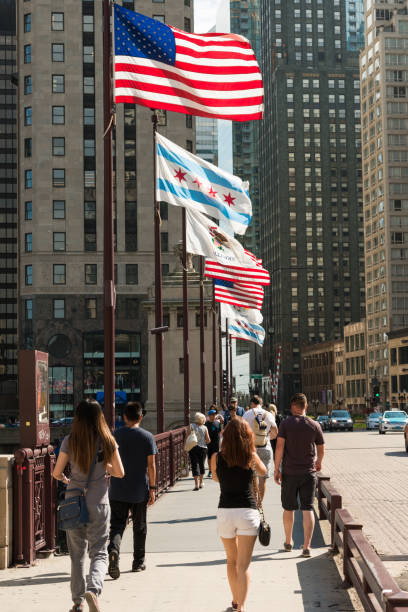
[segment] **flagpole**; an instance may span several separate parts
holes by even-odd
[[[114,123],[114,117],[112,96],[111,47],[111,35],[110,22],[113,6],[110,0],[104,0],[103,64],[104,70],[104,253],[103,257],[104,269],[104,413],[109,426],[113,431],[115,424],[115,397],[114,393],[115,387],[115,302],[114,269],[114,242],[113,213],[113,170],[112,147],[112,131]]]
[[[205,337],[204,333],[205,327],[204,298],[204,257],[200,255],[200,375],[201,397],[201,412],[205,415],[206,407],[205,376]]]
[[[225,338],[225,351],[226,373],[226,398],[227,408],[229,405],[230,398],[229,371],[229,343],[228,322],[228,318],[226,318],[226,324],[225,322],[226,327]]]
[[[182,224],[183,246],[183,254],[182,258],[183,270],[183,324],[184,368],[184,425],[190,425],[190,374],[189,351],[189,324],[188,301],[188,280],[187,259],[186,236],[186,210],[183,206],[182,211]]]
[[[216,404],[217,402],[217,358],[216,354],[217,350],[216,343],[216,305],[214,291],[213,287],[212,308],[212,355],[213,377],[212,375],[213,381],[213,403]]]
[[[229,336],[229,346],[230,366],[230,391],[231,397],[233,394],[233,370],[232,351],[232,338],[233,337]]]
[[[220,409],[224,400],[224,395],[223,372],[223,365],[222,342],[222,336],[221,313],[221,306],[219,303],[218,314],[218,319],[219,353],[219,384],[220,388],[219,397]]]

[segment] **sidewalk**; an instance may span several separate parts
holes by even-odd
[[[136,609],[140,612],[157,612],[162,609],[168,612],[223,612],[228,609],[231,599],[227,582],[225,558],[221,542],[216,533],[215,517],[218,500],[218,485],[209,479],[205,479],[205,488],[197,492],[192,491],[193,481],[189,478],[181,481],[149,510],[146,572],[133,574],[130,570],[132,561],[131,546],[131,529],[127,529],[123,542],[120,563],[122,573],[119,581],[113,581],[107,575],[101,603],[103,612],[130,612]],[[266,517],[272,528],[271,547],[265,548],[257,543],[251,568],[252,582],[247,603],[248,612],[267,610],[294,612],[330,611],[350,612],[355,610],[346,591],[341,586],[341,578],[334,562],[329,555],[318,522],[315,530],[312,559],[304,559],[299,556],[303,536],[297,519],[295,530],[295,550],[291,553],[282,553],[283,531],[281,520],[280,489],[269,479],[264,507]],[[39,561],[39,566],[28,569],[10,569],[0,572],[0,612],[68,612],[70,605],[69,575],[70,567],[69,556]]]

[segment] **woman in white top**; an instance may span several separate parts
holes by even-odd
[[[207,427],[205,425],[206,418],[204,414],[198,411],[195,415],[193,424],[191,424],[191,429],[196,433],[198,444],[190,450],[189,453],[192,469],[192,473],[195,481],[195,486],[193,490],[197,491],[203,487],[203,478],[205,471],[204,465],[207,452],[207,445],[210,441]]]

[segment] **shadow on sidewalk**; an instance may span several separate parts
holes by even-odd
[[[46,584],[53,584],[69,582],[71,577],[69,573],[51,573],[47,574],[43,574],[38,576],[21,578],[17,577],[11,580],[6,580],[2,581],[0,578],[0,588],[10,587],[13,588],[17,588],[23,586],[34,586]]]
[[[408,453],[404,450],[400,450],[402,451],[393,451],[385,452],[384,455],[388,456],[401,457],[405,457],[407,454]]]
[[[216,519],[216,515],[209,515],[211,516],[195,517],[180,519],[173,519],[166,521],[149,521],[149,524],[174,524],[181,523],[200,522],[210,520],[214,520]]]

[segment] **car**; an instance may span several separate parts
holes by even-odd
[[[347,410],[333,410],[329,418],[328,427],[329,431],[340,430],[344,430],[353,431],[353,421],[350,414]]]
[[[319,415],[316,420],[321,426],[321,427],[323,430],[327,430],[328,428],[329,416],[327,415]]]
[[[394,410],[389,411],[385,411],[379,423],[379,434],[384,434],[388,431],[404,431],[405,427],[408,422],[408,415],[404,411]]]
[[[382,412],[372,412],[367,416],[366,421],[366,429],[369,430],[377,430],[379,425],[380,420],[382,416]]]
[[[405,449],[408,454],[408,422],[405,426],[404,433],[404,435]]]

